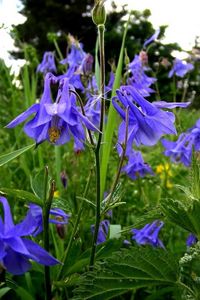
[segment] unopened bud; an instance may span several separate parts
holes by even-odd
[[[147,65],[148,63],[148,56],[146,51],[142,50],[139,55],[141,61],[143,65]]]
[[[66,235],[66,226],[63,224],[56,224],[56,230],[58,234],[61,239],[64,239]]]
[[[60,174],[60,178],[64,188],[68,187],[67,186],[67,175],[65,171],[62,171]]]
[[[96,23],[97,27],[99,25],[104,25],[106,21],[106,11],[104,5],[105,0],[96,0],[95,3],[94,7],[92,11],[92,19],[95,25]]]

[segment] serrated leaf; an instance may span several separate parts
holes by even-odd
[[[27,146],[20,149],[14,151],[7,154],[1,155],[0,158],[0,167],[4,165],[10,161],[16,158],[25,152],[29,150],[35,146],[35,144],[33,144],[28,146]]]
[[[0,190],[0,194],[4,194],[8,195],[24,200],[24,202],[29,202],[27,203],[31,202],[41,205],[42,203],[42,201],[37,197],[33,194],[27,191],[14,189],[5,188],[1,188]]]
[[[74,290],[75,294],[73,300],[103,300],[111,299],[128,291],[143,287],[162,285],[174,286],[178,278],[178,264],[172,255],[162,249],[156,249],[148,247],[132,247],[128,249],[123,249],[119,252],[115,253],[112,257],[109,258],[103,263],[96,265],[96,269],[81,276],[80,282],[78,282],[79,286]]]
[[[188,204],[185,203],[185,201],[176,200],[172,199],[165,199],[161,200],[161,208],[163,212],[170,221],[176,224],[190,232],[194,233],[198,236],[200,232],[200,225],[199,221],[200,209],[200,205],[199,201],[193,201],[192,206],[190,205],[188,208]]]

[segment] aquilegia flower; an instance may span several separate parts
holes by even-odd
[[[41,73],[45,74],[49,72],[55,72],[55,74],[57,70],[56,69],[54,54],[53,52],[45,52],[43,56],[42,62],[39,64],[36,71]]]
[[[171,70],[168,75],[169,79],[170,78],[174,75],[178,76],[179,77],[183,77],[190,71],[194,69],[194,66],[190,63],[188,63],[177,58],[174,61],[173,66]]]
[[[102,243],[105,242],[108,234],[109,230],[110,223],[109,220],[104,220],[100,222],[100,224],[98,234],[97,241],[97,245]],[[91,230],[93,235],[95,230],[95,225],[91,225]]]
[[[116,91],[117,97],[112,98],[112,102],[115,108],[122,118],[123,120],[119,128],[119,144],[124,143],[126,129],[126,125],[125,121],[126,117],[126,113],[116,101],[118,99],[121,104],[125,107],[125,109],[129,108],[128,129],[128,142],[127,149],[131,149],[133,142],[138,146],[141,144],[151,146],[156,144],[162,135],[167,134],[176,134],[176,130],[174,125],[175,117],[173,113],[161,110],[151,103],[144,99],[138,91],[134,87],[130,86],[123,86],[118,90]]]
[[[187,238],[186,243],[187,246],[190,247],[197,243],[198,239],[197,238],[194,234],[190,233]]]
[[[62,64],[68,64],[70,68],[71,67],[79,67],[81,64],[86,55],[86,54],[83,49],[83,44],[78,42],[73,36],[69,35],[70,47],[70,51],[66,58],[63,60],[59,62]]]
[[[173,162],[177,163],[182,162],[185,166],[189,166],[191,162],[192,155],[192,151],[193,139],[192,135],[188,133],[182,133],[176,142],[172,141],[169,141],[165,139],[162,140],[162,145],[163,145],[165,149],[164,153],[165,155],[170,157]]]
[[[147,174],[153,174],[153,172],[151,168],[148,164],[144,162],[141,152],[132,150],[131,154],[130,152],[129,155],[129,159],[127,165],[125,165],[122,169],[131,179],[135,180],[139,177],[143,177]]]
[[[162,242],[158,237],[160,231],[164,224],[162,221],[157,220],[153,222],[153,223],[145,225],[142,229],[132,229],[131,231],[133,234],[132,239],[136,241],[136,243],[140,245],[144,245],[148,244],[153,246],[154,247],[160,247],[164,248],[164,246]]]
[[[129,77],[127,81],[129,85],[133,86],[138,91],[139,91],[141,95],[145,97],[150,95],[150,94],[155,91],[149,87],[156,81],[156,78],[150,77],[145,73],[146,71],[150,69],[145,65],[144,65],[143,61],[139,55],[135,55],[134,59],[133,60],[129,65],[129,70],[131,73],[131,77]]]
[[[42,213],[42,208],[38,205],[31,203],[29,205],[29,209],[25,218],[22,222],[17,225],[16,226],[16,227],[20,227],[27,223],[28,225],[29,223],[29,228],[34,228],[31,230],[33,236],[35,236],[42,232],[43,228]],[[50,214],[49,221],[50,223],[59,224],[63,225],[68,223],[68,220],[70,216],[63,211],[62,209],[57,208],[53,208],[51,209],[50,210]]]
[[[160,29],[157,29],[153,35],[145,41],[143,47],[145,47],[149,44],[157,39],[160,33]]]
[[[36,141],[36,144],[39,144],[46,140],[56,145],[64,144],[69,141],[71,136],[73,136],[75,143],[75,150],[81,150],[84,148],[83,143],[85,140],[85,133],[83,123],[89,130],[98,130],[85,116],[81,114],[76,104],[76,97],[73,92],[74,88],[70,86],[67,77],[59,81],[59,86],[56,100],[53,104],[51,96],[51,84],[58,83],[58,78],[48,72],[45,77],[44,90],[40,103],[33,104],[33,105],[7,125],[6,128],[12,128],[26,120],[31,115],[35,112],[35,116],[25,124],[24,129],[25,133]]]
[[[28,271],[31,267],[30,259],[44,265],[52,266],[60,262],[53,257],[41,247],[31,240],[25,238],[23,237],[29,235],[34,232],[35,228],[27,222],[21,222],[21,225],[14,225],[9,205],[7,199],[3,197],[0,197],[0,201],[3,205],[4,217],[4,223],[0,216],[0,264],[9,272],[15,275],[19,275],[24,273]]]

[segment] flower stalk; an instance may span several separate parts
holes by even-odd
[[[48,167],[45,168],[44,188],[44,196],[43,215],[43,244],[44,248],[48,253],[49,251],[49,215],[55,189],[55,182],[53,179],[50,184],[50,189],[48,197],[47,198],[48,188]],[[44,269],[45,292],[45,300],[51,300],[51,287],[50,270],[49,266],[45,266]]]
[[[100,222],[101,216],[101,192],[100,161],[100,152],[103,130],[104,126],[105,106],[105,100],[104,96],[105,92],[105,61],[104,40],[104,36],[105,26],[101,23],[98,27],[99,46],[100,56],[100,83],[101,105],[100,126],[99,130],[100,130],[96,147],[95,151],[96,173],[96,212],[95,229],[92,243],[92,247],[90,261],[90,267],[92,270],[95,260],[95,256],[97,240]]]

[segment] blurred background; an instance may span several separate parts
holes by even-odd
[[[199,74],[200,44],[200,20],[199,15],[200,4],[198,0],[183,1],[180,6],[180,1],[138,0],[134,1],[114,0],[116,1],[107,0],[105,2],[108,14],[107,18],[105,39],[107,70],[110,70],[110,65],[115,66],[117,61],[123,33],[124,25],[131,10],[131,20],[126,41],[126,55],[131,62],[135,54],[139,53],[145,40],[160,27],[159,43],[155,43],[148,51],[150,66],[156,74],[162,86],[161,96],[170,101],[170,91],[166,88],[169,82],[166,75],[163,75],[162,68],[157,71],[158,65],[164,57],[169,63],[169,67],[175,57],[191,61],[195,66],[194,70],[191,74],[190,78],[189,99],[195,95],[194,106],[198,106],[198,96],[200,75]],[[92,22],[90,13],[95,0],[0,0],[0,38],[2,42],[0,49],[0,57],[10,69],[10,71],[19,74],[20,68],[27,62],[30,70],[35,70],[45,51],[55,51],[55,39],[64,57],[66,55],[67,47],[67,37],[69,33],[76,37],[84,46],[84,50],[94,55],[96,39],[96,28]]]

